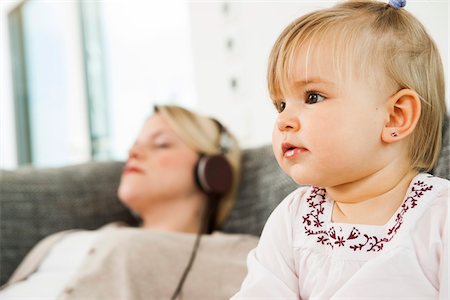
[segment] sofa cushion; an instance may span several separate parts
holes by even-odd
[[[450,116],[447,115],[444,123],[443,136],[443,140],[439,158],[435,168],[432,172],[435,175],[442,178],[450,179]]]
[[[80,165],[60,168],[38,169],[26,167],[11,171],[1,171],[0,200],[0,230],[1,234],[0,253],[0,266],[1,270],[0,283],[4,283],[28,251],[40,240],[51,233],[74,228],[95,229],[107,223],[115,221],[124,221],[135,225],[135,220],[129,212],[119,201],[116,195],[117,188],[123,163],[115,162],[92,162]]]

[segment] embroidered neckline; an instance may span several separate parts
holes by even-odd
[[[429,185],[421,180],[417,180],[412,184],[410,192],[402,204],[394,220],[394,224],[390,226],[382,236],[372,235],[365,233],[362,228],[358,229],[355,225],[347,236],[342,233],[342,229],[339,225],[330,223],[329,229],[325,229],[325,225],[324,215],[326,199],[326,193],[325,188],[313,187],[309,195],[306,200],[307,204],[307,211],[302,217],[306,236],[317,236],[316,242],[320,244],[328,246],[333,249],[336,247],[346,247],[354,251],[378,252],[382,250],[385,244],[392,240],[402,225],[406,214],[417,206],[420,199],[425,194],[433,189],[433,185]],[[391,224],[392,218],[388,223]]]

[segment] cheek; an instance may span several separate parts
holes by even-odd
[[[192,155],[183,154],[179,153],[170,153],[163,155],[157,160],[157,164],[161,167],[171,169],[177,170],[177,169],[181,171],[183,169],[189,168],[193,168],[195,165],[196,159],[197,158]]]
[[[193,181],[194,175],[194,169],[197,162],[197,156],[190,153],[169,153],[166,155],[162,156],[156,161],[157,167],[160,171],[159,174],[154,175],[159,176],[165,173],[169,182],[173,180],[179,180],[184,179],[181,181],[189,182]]]
[[[272,133],[272,150],[274,154],[279,163],[282,154],[281,147],[282,137],[280,132],[275,125],[275,126]]]
[[[165,168],[169,168],[171,169],[176,168],[174,169],[180,168],[185,164],[182,159],[181,159],[176,155],[165,155],[161,157],[160,158],[157,162],[158,166]]]
[[[275,152],[275,148],[278,142],[278,133],[276,128],[274,126],[274,128],[272,132],[272,147],[274,154]]]

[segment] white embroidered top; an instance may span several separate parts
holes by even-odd
[[[324,189],[315,187],[302,187],[290,194],[273,212],[266,224],[258,246],[249,253],[247,261],[248,274],[242,285],[241,290],[231,299],[334,299],[448,299],[448,226],[450,181],[422,173],[416,176],[412,181],[402,204],[387,223],[383,226],[335,223],[331,222],[333,200],[329,199]]]

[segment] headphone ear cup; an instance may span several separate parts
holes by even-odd
[[[197,163],[195,173],[196,181],[201,190],[207,194],[223,195],[230,191],[232,184],[233,179],[232,168],[230,164],[226,158],[222,155],[213,155],[211,156],[202,156]]]

